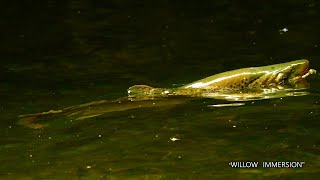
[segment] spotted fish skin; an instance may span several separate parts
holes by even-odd
[[[239,69],[225,72],[210,76],[191,83],[177,88],[155,88],[145,85],[137,85],[133,86],[128,89],[128,94],[130,98],[144,99],[173,96],[203,96],[204,94],[213,93],[218,94],[233,93],[241,91],[251,91],[255,93],[261,94],[262,90],[266,93],[266,89],[276,89],[280,90],[292,88],[307,88],[308,85],[303,77],[308,71],[309,65],[309,61],[305,59],[284,63],[258,67],[252,67]]]

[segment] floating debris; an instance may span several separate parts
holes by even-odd
[[[288,32],[288,28],[284,27],[286,28],[284,28],[278,31],[282,32],[280,33],[284,33]]]

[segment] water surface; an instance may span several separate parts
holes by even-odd
[[[106,2],[82,0],[78,1],[69,0],[59,4],[54,1],[46,1],[36,4],[27,2],[15,3],[8,3],[1,7],[3,15],[1,34],[0,91],[0,134],[0,174],[2,179],[53,179],[69,178],[74,179],[206,179],[214,177],[227,178],[253,178],[257,179],[265,177],[282,178],[310,178],[319,176],[320,159],[319,152],[320,139],[319,128],[320,100],[319,96],[320,80],[318,75],[310,78],[311,87],[309,96],[291,97],[245,102],[244,106],[228,107],[207,107],[211,105],[228,103],[226,101],[210,99],[195,99],[181,104],[151,108],[141,108],[109,113],[81,121],[74,121],[63,116],[53,120],[48,127],[38,130],[28,128],[17,124],[17,116],[21,114],[34,113],[62,108],[97,100],[114,99],[126,96],[127,87],[137,84],[146,84],[158,87],[176,87],[224,71],[251,66],[261,66],[304,58],[309,59],[312,68],[317,69],[320,65],[319,40],[319,3],[315,1],[262,1],[237,3],[233,1],[192,3],[164,1],[156,3],[150,2],[110,1]],[[229,161],[305,161],[305,167],[296,169],[230,168]]]

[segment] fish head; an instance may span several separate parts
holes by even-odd
[[[305,80],[304,76],[308,73],[309,69],[309,61],[304,59],[300,60],[298,60],[286,63],[278,64],[269,66],[271,70],[267,73],[267,77],[268,77],[266,81],[270,84],[273,83],[273,84],[284,85],[294,85],[301,82],[304,82]]]
[[[244,79],[249,79],[249,83],[246,87],[239,90],[215,92],[211,93],[205,93],[204,96],[219,99],[224,99],[232,101],[247,101],[254,100],[275,98],[291,96],[301,96],[310,94],[304,90],[309,88],[309,84],[306,80],[307,76],[316,72],[312,69],[309,70],[309,60],[304,60],[299,60],[285,63],[266,66],[249,69],[244,69],[248,72],[252,69],[252,73],[247,73]],[[239,86],[244,86],[243,84],[239,83],[238,82]]]
[[[267,88],[272,87],[270,88],[277,87],[282,89],[285,88],[302,89],[307,88],[309,87],[309,83],[308,83],[305,78],[309,75],[314,73],[310,73],[309,66],[309,61],[304,59],[300,60],[298,60],[285,63],[278,64],[261,67],[258,67],[257,70],[255,77],[253,76],[252,76],[254,80],[250,82],[251,83],[247,86],[250,88]]]
[[[296,60],[298,61],[294,61],[288,64],[287,67],[283,68],[283,80],[287,80],[288,84],[292,84],[295,83],[300,80],[302,80],[305,78],[301,78],[308,72],[309,68],[309,61],[307,60]]]

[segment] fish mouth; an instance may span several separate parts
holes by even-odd
[[[312,69],[309,69],[309,62],[308,60],[302,59],[303,60],[298,60],[286,63],[271,65],[263,68],[261,75],[263,75],[255,79],[250,83],[249,88],[259,88],[278,87],[282,89],[285,88],[289,88],[304,87],[300,85],[303,84],[307,84],[306,79],[310,74],[315,74],[316,71]]]
[[[300,81],[304,81],[306,77],[310,75],[315,73],[315,70],[311,69],[309,71],[309,61],[307,60],[300,60],[292,62],[289,64],[287,64],[283,67],[279,68],[279,70],[273,75],[274,77],[274,83],[279,84],[284,84],[293,85],[299,82]]]
[[[305,60],[307,61],[303,61],[302,63],[295,66],[293,66],[294,72],[296,73],[292,73],[298,77],[305,75],[309,70],[309,61]]]
[[[289,76],[290,78],[288,80],[289,84],[294,84],[300,81],[305,81],[305,80],[309,75],[316,74],[316,70],[313,69],[309,69],[309,61],[305,60],[298,64],[292,68],[291,73]]]

